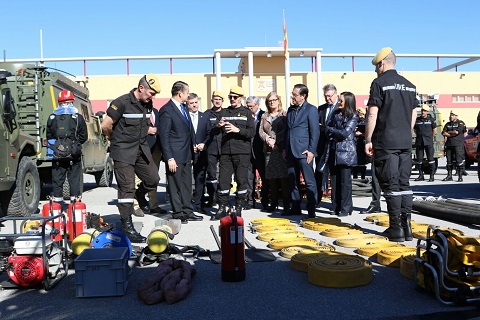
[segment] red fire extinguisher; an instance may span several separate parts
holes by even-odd
[[[42,208],[42,216],[47,217],[51,216],[52,217],[60,214],[61,212],[61,204],[52,200],[54,199],[53,195],[48,197],[49,198],[49,202],[45,203]],[[59,219],[55,219],[53,222],[53,228],[57,229],[59,231],[56,235],[52,236],[52,240],[55,241],[59,241],[63,240],[63,237],[65,232],[65,228],[63,220]]]
[[[220,227],[219,225],[221,239],[222,267],[222,280],[229,282],[237,282],[245,280],[245,257],[244,234],[244,221],[242,217],[237,217],[234,210],[230,210],[231,214],[220,219]]]
[[[79,235],[87,230],[86,219],[87,212],[85,203],[81,202],[80,198],[74,198],[69,205],[67,211],[68,221],[67,225],[68,239],[72,241]]]

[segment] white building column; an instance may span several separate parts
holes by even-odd
[[[316,58],[317,86],[317,93],[318,105],[321,105],[324,98],[323,95],[322,87],[323,87],[322,81],[322,77],[321,72],[322,71],[321,64],[321,51],[317,51],[316,54]]]
[[[215,65],[216,83],[216,89],[217,91],[221,91],[221,56],[220,52],[216,52],[215,55]]]
[[[288,106],[290,105],[290,93],[292,89],[291,87],[290,89],[290,65],[289,52],[287,51],[286,55],[287,59],[285,61],[285,95],[284,100],[288,110]]]
[[[253,63],[253,52],[249,51],[248,54],[248,68],[249,86],[249,96],[253,96],[254,94],[254,82]]]

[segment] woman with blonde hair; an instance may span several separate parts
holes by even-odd
[[[279,199],[279,187],[282,191],[283,205],[282,215],[287,214],[290,207],[290,194],[288,184],[288,178],[286,162],[282,155],[283,137],[286,115],[286,110],[283,110],[280,96],[276,92],[272,91],[267,96],[265,101],[267,110],[262,116],[259,131],[260,136],[264,143],[264,149],[266,157],[266,177],[270,182],[271,204],[266,211],[273,212],[277,210]]]

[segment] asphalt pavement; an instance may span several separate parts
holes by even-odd
[[[308,282],[307,274],[293,270],[288,259],[279,256],[278,251],[271,250],[278,260],[271,262],[250,262],[246,264],[246,281],[234,283],[221,281],[221,265],[213,263],[208,257],[186,257],[196,269],[192,290],[186,299],[172,305],[164,303],[147,305],[138,299],[137,290],[157,265],[134,266],[128,280],[128,285],[124,296],[92,298],[76,298],[75,270],[69,270],[69,274],[48,292],[41,288],[11,289],[0,289],[0,319],[47,319],[51,320],[70,319],[147,319],[151,318],[186,319],[354,319],[473,319],[480,316],[480,312],[475,305],[461,306],[447,306],[442,304],[431,295],[418,288],[413,281],[401,276],[399,268],[382,266],[373,259],[373,280],[368,285],[351,288],[328,288],[316,286]],[[415,196],[440,196],[480,205],[480,188],[475,165],[468,170],[463,182],[441,182],[446,175],[445,162],[442,158],[434,182],[414,182],[417,173],[413,172],[411,182]],[[109,223],[114,224],[119,220],[116,202],[117,193],[115,188],[96,188],[93,177],[86,175],[83,199],[89,212],[100,214]],[[182,225],[180,231],[170,243],[178,245],[197,245],[206,250],[219,250],[210,230],[211,224],[217,230],[220,222],[208,220],[217,209],[208,210],[203,220]],[[343,222],[355,224],[373,233],[379,233],[386,228],[364,221],[365,216],[358,212],[367,207],[371,197],[354,197],[354,213],[350,216],[341,218]],[[429,217],[414,213],[411,219],[417,222],[458,229],[468,236],[480,237],[480,228],[476,225],[469,225]],[[356,254],[353,248],[345,248],[337,246],[334,238],[323,237],[319,232],[298,227],[307,236],[332,245],[339,251]],[[142,227],[141,233],[147,236],[159,218],[152,214],[144,217],[133,217],[135,224]],[[280,217],[280,212],[270,214],[261,211],[257,202],[257,208],[242,212],[247,226],[252,219],[263,217]],[[163,164],[160,170],[161,181],[157,190],[161,205],[166,210],[171,208],[165,200],[165,180]],[[257,248],[270,250],[265,242],[258,240],[253,232],[247,231],[244,236]],[[327,218],[332,204],[326,199],[316,215]],[[0,234],[12,232],[12,221],[5,221]],[[306,209],[304,215],[290,217],[294,223],[306,217]],[[403,243],[416,247],[417,239]],[[4,272],[0,277],[1,282],[8,278]],[[386,213],[386,205],[382,198],[382,209]]]

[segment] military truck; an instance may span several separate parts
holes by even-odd
[[[52,164],[52,157],[46,137],[46,127],[47,119],[57,106],[57,97],[60,90],[67,89],[74,93],[76,99],[74,104],[78,111],[85,119],[87,125],[88,139],[83,145],[82,167],[84,173],[93,174],[98,186],[106,187],[111,185],[113,177],[113,162],[108,154],[108,140],[102,133],[100,126],[100,118],[94,114],[89,98],[89,90],[80,82],[76,82],[55,71],[50,72],[47,67],[30,64],[18,64],[3,62],[0,66],[0,138],[0,205],[3,215],[7,214],[15,216],[28,216],[37,211],[40,199],[41,189],[45,184],[50,184],[52,180],[51,168]],[[68,181],[64,186],[64,196],[69,197]],[[81,191],[83,191],[83,176],[82,174]]]
[[[430,107],[429,115],[430,114],[436,122],[437,126],[437,133],[433,138],[434,154],[435,164],[435,168],[438,168],[438,159],[444,156],[444,138],[442,134],[443,124],[442,116],[437,107],[438,94],[431,94],[425,95],[421,94],[417,94],[417,99],[419,102],[417,109],[417,116],[421,116],[421,108],[424,103]],[[431,169],[426,158],[426,154],[424,151],[424,158],[422,161],[422,168],[424,173],[430,174]],[[417,162],[416,158],[415,133],[413,133],[412,138],[412,153],[413,165]]]

